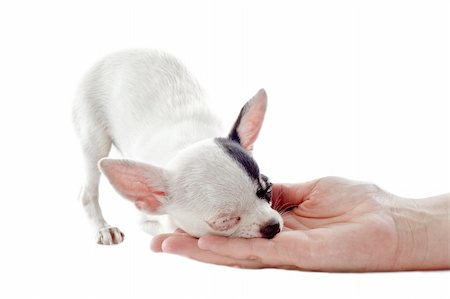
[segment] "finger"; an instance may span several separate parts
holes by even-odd
[[[262,247],[267,246],[264,242],[270,242],[266,239],[255,238],[253,239],[235,238],[231,238],[215,235],[207,235],[199,239],[198,244],[199,248],[212,251],[221,255],[228,256],[239,259],[253,259],[260,258],[256,255],[256,251],[260,252]],[[254,244],[258,241],[259,244]]]
[[[170,233],[160,234],[153,237],[150,247],[152,251],[157,252],[163,252],[162,247],[162,243],[168,238],[172,236],[179,235],[185,235],[187,236],[188,234],[181,230],[179,230],[177,229],[174,233]]]
[[[283,240],[284,236],[280,239],[278,234],[274,239],[270,240],[259,238],[246,239],[244,238],[230,238],[214,235],[207,235],[199,239],[198,243],[199,249],[208,250],[220,255],[239,260],[259,261],[263,264],[270,266],[293,266],[291,261],[287,258],[289,255],[285,247],[277,242],[277,240]],[[289,244],[292,240],[288,240]],[[286,235],[289,232],[285,232]]]
[[[290,207],[297,206],[307,199],[308,196],[312,191],[319,181],[321,179],[317,179],[305,183],[289,184],[284,183],[278,184],[274,184],[272,188],[273,192],[272,201],[272,207],[277,210],[285,210]]]
[[[215,264],[228,266],[248,268],[262,268],[266,266],[259,260],[243,260],[231,258],[226,256],[222,256],[211,251],[203,250],[198,247],[198,240],[192,237],[185,235],[171,235],[164,239],[161,245],[161,248],[163,252],[175,254],[190,258],[198,261]]]
[[[152,251],[157,252],[163,252],[162,248],[162,244],[164,241],[166,239],[175,234],[171,233],[168,233],[166,234],[161,234],[157,235],[152,238],[150,247]]]

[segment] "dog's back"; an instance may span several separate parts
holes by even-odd
[[[188,143],[217,135],[220,128],[217,118],[212,115],[204,98],[202,90],[197,82],[177,59],[169,54],[153,50],[126,50],[109,55],[94,66],[87,74],[81,84],[76,101],[77,117],[86,117],[85,121],[90,122],[95,121],[97,125],[101,125],[124,156],[150,161],[159,164],[165,164],[174,152],[184,147]],[[207,125],[204,130],[198,130],[202,124]]]

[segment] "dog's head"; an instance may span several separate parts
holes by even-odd
[[[271,208],[271,184],[266,176],[260,173],[258,165],[252,157],[253,146],[262,125],[267,104],[267,97],[265,91],[261,90],[249,101],[243,107],[228,137],[205,140],[189,146],[172,159],[165,169],[139,162],[127,160],[103,159],[99,162],[99,167],[119,193],[126,198],[134,202],[137,208],[149,214],[169,214],[177,226],[194,236],[198,237],[209,233],[247,238],[258,237],[272,238],[281,230],[283,223],[281,216]]]

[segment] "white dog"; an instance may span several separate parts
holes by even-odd
[[[98,244],[117,244],[123,241],[124,235],[119,229],[111,226],[104,220],[98,201],[99,169],[122,196],[134,202],[137,208],[147,215],[142,220],[143,230],[152,233],[162,230],[154,215],[167,215],[173,225],[196,237],[209,233],[248,238],[256,237],[273,238],[283,227],[282,217],[271,208],[271,185],[266,177],[259,172],[258,166],[252,157],[253,146],[262,125],[267,103],[265,90],[260,90],[242,109],[228,136],[222,135],[221,125],[217,118],[210,110],[197,81],[193,79],[184,66],[173,57],[165,53],[147,50],[129,50],[110,55],[95,65],[86,75],[79,88],[74,105],[74,122],[82,147],[86,171],[86,178],[80,195],[83,206],[96,231]],[[113,144],[128,160],[106,159]]]

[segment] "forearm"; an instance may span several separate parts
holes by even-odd
[[[396,222],[398,231],[398,246],[396,262],[393,266],[395,270],[418,270],[441,269],[450,269],[450,194],[445,194],[439,196],[416,200],[399,199],[394,210],[394,218]]]

